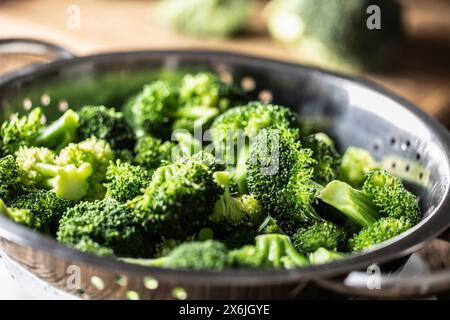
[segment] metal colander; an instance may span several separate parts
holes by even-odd
[[[409,103],[367,82],[303,66],[229,53],[206,51],[151,51],[102,54],[77,58],[60,48],[37,41],[25,40],[1,40],[0,54],[24,53],[34,55],[51,54],[55,62],[25,67],[0,78],[0,113],[5,120],[14,112],[23,113],[35,106],[41,105],[50,121],[69,107],[76,109],[85,104],[102,104],[120,107],[128,96],[138,91],[145,83],[161,77],[171,77],[174,71],[210,70],[218,73],[224,81],[232,82],[242,87],[253,98],[288,106],[298,114],[305,130],[324,131],[332,136],[341,150],[351,145],[366,148],[389,170],[402,177],[420,200],[423,218],[419,224],[407,232],[367,251],[330,264],[290,270],[225,270],[221,272],[209,272],[168,270],[125,264],[112,258],[98,257],[62,246],[52,239],[28,229],[0,216],[0,256],[12,274],[30,290],[47,297],[135,299],[276,298],[322,297],[329,289],[350,294],[383,297],[416,296],[450,288],[450,273],[448,268],[418,282],[392,280],[388,275],[400,268],[409,254],[421,248],[425,242],[438,236],[450,227],[450,203],[449,190],[450,168],[450,135],[442,126]],[[374,264],[380,265],[380,278],[385,286],[375,291],[348,281],[348,273],[363,270]]]

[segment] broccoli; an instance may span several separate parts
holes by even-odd
[[[7,207],[3,200],[1,198],[0,201],[0,215],[3,215],[16,222],[34,228],[41,228],[40,221],[34,219],[34,215],[29,211],[31,210],[23,209],[11,208]]]
[[[344,255],[346,254],[332,250],[329,250],[325,248],[318,248],[317,250],[313,252],[308,255],[309,262],[314,265],[324,264],[329,263],[333,261],[342,259],[346,256]]]
[[[163,0],[159,5],[157,12],[160,19],[175,29],[190,35],[201,37],[224,38],[231,36],[244,29],[251,14],[252,1],[246,0],[172,0]]]
[[[129,205],[134,209],[135,213],[145,224],[151,233],[175,239],[182,239],[199,231],[205,222],[208,215],[213,211],[214,205],[220,194],[220,186],[214,181],[213,173],[221,169],[216,163],[213,155],[201,152],[189,157],[179,159],[176,163],[160,167],[154,173],[150,183],[143,194],[130,201]]]
[[[253,268],[261,267],[270,268],[279,268],[283,267],[288,269],[298,267],[303,267],[309,264],[308,259],[296,251],[288,236],[279,234],[266,234],[257,236],[255,240],[256,242],[254,246],[245,246],[241,248],[233,250],[229,252],[229,263],[231,266]]]
[[[322,247],[326,249],[335,250],[341,247],[345,240],[346,235],[343,229],[328,221],[324,221],[322,222],[317,222],[309,226],[298,229],[292,237],[293,244],[298,251],[302,253],[311,253]]]
[[[72,165],[80,167],[88,163],[91,167],[93,172],[88,178],[87,182],[89,186],[89,191],[84,199],[87,200],[100,199],[104,197],[105,191],[104,183],[106,176],[106,174],[110,161],[114,160],[114,154],[109,144],[105,141],[94,137],[92,137],[78,143],[72,143],[61,150],[55,161],[57,165],[63,166]]]
[[[226,267],[228,259],[228,250],[225,245],[218,241],[212,240],[208,240],[203,242],[194,241],[190,242],[186,242],[176,247],[166,256],[154,259],[121,259],[125,262],[147,266],[159,267],[175,269],[207,270],[219,271]]]
[[[35,108],[27,115],[20,117],[16,114],[12,117],[12,120],[3,122],[0,129],[0,142],[3,154],[14,154],[22,146],[40,146],[57,149],[63,147],[68,143],[74,141],[76,136],[76,131],[79,125],[79,118],[77,114],[71,110],[66,111],[60,118],[48,126],[44,126],[42,122],[43,116],[42,108]]]
[[[25,210],[30,214],[27,225],[32,228],[42,231],[46,233],[53,234],[56,232],[59,220],[63,214],[72,204],[72,202],[58,197],[55,192],[44,190],[36,190],[18,196],[8,203],[9,207]]]
[[[275,105],[266,105],[259,102],[250,102],[249,104],[232,108],[220,115],[213,123],[211,127],[211,135],[215,148],[216,157],[220,157],[231,167],[230,169],[233,173],[233,180],[237,182],[240,193],[247,193],[246,178],[247,171],[246,164],[249,146],[253,141],[261,129],[288,129],[292,131],[293,135],[298,136],[298,125],[296,116],[287,108]]]
[[[54,191],[58,197],[68,200],[78,200],[87,194],[89,187],[88,179],[93,173],[93,168],[91,164],[87,162],[80,162],[77,166],[73,164],[58,165],[56,162],[56,155],[50,150],[45,148],[31,147],[20,147],[16,154],[16,159],[20,170],[20,174],[22,182],[28,189],[46,189]]]
[[[283,230],[282,229],[279,225],[277,221],[272,216],[268,215],[261,224],[258,229],[258,232],[264,234],[272,234],[270,233],[284,234]]]
[[[15,159],[12,155],[8,155],[0,159],[0,199],[2,199],[8,203],[12,199],[23,192],[24,186],[20,174],[20,169]]]
[[[133,150],[135,143],[135,136],[133,131],[126,121],[122,113],[117,111],[113,108],[108,108],[104,106],[84,106],[78,111],[79,119],[79,127],[77,131],[78,137],[78,141],[82,141],[90,138],[94,136],[99,139],[107,141],[113,150],[123,150],[121,149]]]
[[[151,177],[150,173],[138,166],[134,166],[128,163],[122,163],[119,159],[115,163],[110,161],[106,174],[106,180],[105,184],[106,192],[105,197],[110,197],[120,202],[125,202],[132,199],[142,193],[141,190],[145,189],[149,184]]]
[[[261,130],[255,141],[250,147],[249,158],[247,164],[248,171],[247,178],[248,189],[261,204],[264,209],[272,215],[287,234],[292,235],[300,226],[320,219],[312,205],[316,202],[316,196],[321,187],[312,180],[314,176],[314,169],[318,163],[312,157],[312,150],[301,147],[300,143],[295,140],[289,130]]]
[[[147,85],[136,95],[127,102],[124,108],[129,111],[131,116],[129,120],[134,128],[158,137],[165,138],[170,137],[172,123],[174,115],[179,105],[178,100],[178,88],[177,88],[165,81],[159,80]]]
[[[398,179],[390,175],[384,171],[375,171],[368,174],[362,190],[357,190],[345,183],[340,181],[333,181],[324,188],[319,196],[321,200],[339,210],[351,220],[363,228],[359,233],[353,236],[349,243],[353,250],[365,249],[386,240],[403,232],[418,222],[420,215],[420,211],[415,197],[406,190]],[[360,236],[363,240],[358,240]]]
[[[353,147],[349,147],[346,151],[343,156],[338,179],[349,184],[355,188],[360,188],[363,184],[367,173],[373,170],[380,169],[377,163],[368,151],[364,149]]]
[[[61,243],[94,253],[114,253],[114,255],[130,257],[151,257],[153,249],[152,240],[141,226],[142,222],[135,218],[131,210],[124,204],[119,203],[118,201],[110,198],[106,198],[102,200],[97,200],[90,202],[81,202],[72,208],[68,209],[61,219],[57,235],[57,240]]]
[[[149,171],[153,171],[162,165],[164,161],[171,161],[172,150],[174,146],[174,143],[168,141],[163,143],[160,139],[155,138],[151,136],[146,135],[139,138],[137,141],[135,148],[135,152],[134,163]]]
[[[274,38],[284,43],[292,45],[302,54],[304,58],[312,60],[312,62],[324,64],[329,67],[347,70],[359,70],[365,68],[376,68],[389,61],[398,42],[401,38],[402,34],[401,12],[399,4],[395,1],[389,0],[353,0],[339,1],[317,0],[273,0],[266,9],[267,26],[270,32]],[[381,13],[380,20],[381,28],[372,30],[366,25],[370,16],[366,10],[372,5],[379,6]]]
[[[326,184],[334,179],[338,178],[339,170],[341,163],[341,157],[339,153],[335,149],[334,143],[330,137],[324,133],[318,133],[307,136],[304,140],[303,138],[302,146],[311,149],[313,152],[313,158],[317,161],[317,165],[314,171],[313,179],[317,182],[322,184]]]

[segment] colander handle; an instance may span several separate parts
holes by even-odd
[[[0,55],[5,54],[27,54],[37,56],[41,56],[46,57],[50,60],[56,60],[69,59],[75,57],[75,55],[69,51],[63,48],[53,44],[44,41],[32,39],[22,38],[10,38],[8,39],[0,39]]]
[[[370,298],[389,299],[429,297],[450,290],[450,243],[448,239],[442,240],[433,240],[426,244],[425,247],[418,252],[422,259],[426,261],[431,273],[423,274],[415,274],[411,270],[408,275],[390,275],[376,272],[380,270],[375,267],[368,268],[367,272],[360,271],[351,273],[344,277],[333,279],[315,279],[316,284],[326,289],[349,296],[354,296]]]

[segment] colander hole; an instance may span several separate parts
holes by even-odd
[[[254,90],[256,86],[255,80],[251,77],[247,76],[248,77],[244,77],[241,81],[241,88],[245,91],[249,92]]]
[[[66,111],[69,107],[69,105],[67,101],[65,100],[60,100],[58,103],[58,109],[61,113],[62,112]]]
[[[403,151],[405,151],[409,149],[411,145],[410,141],[408,139],[406,142],[401,145],[402,152]]]
[[[154,278],[150,276],[145,276],[143,280],[144,284],[145,287],[150,290],[154,290],[157,289],[159,284],[158,281]]]
[[[102,279],[100,277],[96,276],[92,276],[90,280],[92,285],[98,290],[103,290],[104,288],[104,283]]]
[[[416,155],[416,160],[420,160],[421,159],[421,155],[422,154],[418,153]]]
[[[264,90],[263,90],[259,93],[258,98],[261,102],[266,103],[271,103],[273,100],[273,95],[271,91],[266,89]]]
[[[77,292],[77,294],[81,296],[85,294],[85,291],[82,289],[78,289]]]
[[[135,291],[129,290],[131,291],[127,291],[126,296],[127,299],[130,300],[139,300],[140,298],[139,293]]]
[[[47,94],[43,94],[41,97],[40,101],[43,106],[48,106],[50,104],[51,100],[50,96]]]
[[[407,172],[411,171],[410,170],[410,166],[408,165],[406,165],[405,170]]]
[[[116,282],[118,285],[123,287],[126,286],[127,282],[127,278],[124,276],[120,275],[116,277]]]
[[[233,83],[233,77],[231,73],[227,71],[222,71],[224,72],[220,72],[219,75],[220,78],[224,83],[229,85]]]
[[[31,109],[32,107],[32,102],[29,98],[25,98],[23,101],[23,106],[24,110],[28,110],[27,111]]]
[[[10,115],[9,120],[12,121],[16,121],[18,119],[18,115],[15,113],[14,113]]]
[[[394,169],[396,168],[396,164],[394,161],[391,165],[391,168]]]
[[[373,146],[373,150],[377,152],[378,150],[379,152],[380,146],[378,144],[374,144]]]
[[[12,279],[15,279],[14,275],[12,274],[10,274]]]
[[[177,287],[172,290],[172,294],[173,298],[177,299],[178,300],[183,300],[187,299],[187,293],[185,289],[181,287]]]
[[[419,175],[419,179],[422,180],[424,178],[424,174],[421,172]]]
[[[390,144],[393,145],[397,144],[396,143],[396,138],[394,137],[393,136],[390,140]]]

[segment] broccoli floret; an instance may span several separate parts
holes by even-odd
[[[420,216],[420,211],[417,203],[415,197],[406,190],[398,179],[383,171],[375,171],[368,174],[363,190],[356,190],[344,182],[334,181],[327,185],[322,191],[319,196],[320,199],[339,210],[350,219],[363,228],[355,237],[357,238],[361,237],[365,240],[357,243],[365,243],[366,248],[400,234],[417,223]],[[350,244],[352,248],[362,249],[364,245],[355,245],[355,240],[350,240]],[[367,239],[373,239],[372,243]]]
[[[29,189],[41,188],[54,191],[58,197],[68,200],[78,200],[87,194],[89,187],[88,179],[93,173],[93,166],[87,162],[80,162],[78,166],[73,164],[57,165],[55,154],[50,150],[45,148],[29,147],[21,147],[16,154],[16,159],[20,169],[20,174],[22,182]]]
[[[27,226],[52,234],[56,232],[59,220],[63,214],[72,204],[72,202],[57,196],[55,192],[44,190],[36,190],[31,192],[18,196],[8,203],[11,208],[24,209],[31,214],[29,218],[30,224]]]
[[[364,182],[366,174],[371,171],[379,168],[378,164],[367,150],[359,148],[353,147],[349,147],[344,154],[342,159],[342,163],[340,168],[339,179],[340,180],[349,184],[355,188],[361,188]]]
[[[226,267],[228,258],[228,250],[225,245],[218,241],[210,240],[202,242],[195,241],[191,242],[186,242],[173,249],[167,256],[154,259],[122,259],[124,262],[148,266],[176,269],[203,270],[208,270],[219,271]]]
[[[246,162],[248,157],[249,147],[261,129],[287,129],[292,130],[293,135],[298,136],[298,123],[295,115],[287,108],[275,105],[268,105],[257,102],[250,102],[249,104],[232,108],[219,116],[213,123],[211,127],[211,135],[215,148],[216,157],[222,158],[226,164],[230,166],[229,170],[233,173],[233,179],[237,184],[241,193],[247,193],[246,177],[247,171]]]
[[[34,108],[31,112],[24,116],[20,117],[15,113],[10,121],[3,122],[0,129],[0,142],[3,154],[14,154],[22,146],[40,146],[57,149],[63,147],[69,142],[74,141],[79,123],[79,119],[77,114],[71,110],[66,111],[60,118],[46,127],[42,124],[43,113],[41,108]]]
[[[244,29],[248,22],[252,6],[252,1],[244,0],[228,0],[224,1],[210,0],[163,0],[158,7],[158,18],[172,27],[177,30],[187,34],[199,37],[205,37],[226,38]]]
[[[125,202],[132,199],[140,194],[142,190],[146,188],[150,182],[151,176],[149,172],[138,166],[134,166],[128,163],[122,163],[119,159],[115,163],[111,161],[106,174],[106,180],[105,184],[106,192],[105,196],[113,198],[120,202]]]
[[[159,80],[147,85],[136,95],[128,101],[124,108],[129,111],[131,116],[129,120],[135,129],[148,133],[157,137],[166,138],[170,137],[171,127],[175,113],[179,107],[178,98],[178,88],[163,80]]]
[[[335,149],[334,143],[329,136],[324,133],[317,133],[307,136],[303,141],[303,146],[312,150],[313,152],[313,158],[317,161],[317,165],[315,169],[313,179],[317,182],[322,184],[326,184],[331,181],[338,178],[339,170],[341,163],[341,157],[339,153]]]
[[[316,200],[316,194],[321,187],[312,180],[314,176],[314,169],[317,163],[312,156],[312,150],[301,147],[300,143],[293,138],[289,130],[261,130],[255,141],[250,147],[250,153],[247,165],[248,170],[247,179],[248,189],[257,199],[265,210],[275,218],[284,231],[290,235],[307,222],[312,222],[320,219],[312,206]]]
[[[293,244],[298,251],[302,253],[311,253],[322,247],[326,249],[335,250],[341,247],[345,240],[346,234],[341,228],[330,222],[325,221],[323,222],[317,222],[308,227],[303,227],[297,230],[295,234],[292,237]]]
[[[21,179],[20,173],[20,169],[15,159],[12,155],[8,155],[0,159],[0,199],[2,199],[8,203],[12,199],[16,196],[23,192],[24,186]]]
[[[119,150],[124,149],[133,150],[135,143],[135,136],[133,131],[126,121],[122,113],[117,111],[113,108],[108,108],[104,106],[85,106],[78,111],[80,125],[77,131],[78,137],[78,141],[82,141],[90,138],[94,136],[99,139],[107,141],[113,150]]]
[[[329,67],[350,70],[365,68],[378,67],[389,60],[402,34],[401,13],[399,4],[395,1],[389,0],[353,0],[339,1],[317,0],[273,0],[266,10],[268,29],[274,38],[284,43],[292,45],[305,58]],[[366,10],[372,5],[376,5],[380,10],[380,29],[372,30],[366,25],[370,16]]]
[[[151,239],[147,237],[145,232],[138,222],[134,219],[132,211],[124,204],[110,198],[101,200],[97,200],[90,202],[81,202],[74,207],[67,210],[61,219],[57,235],[57,240],[64,244],[96,253],[102,252],[106,253],[109,251],[104,248],[111,249],[115,255],[130,257],[147,257],[151,256],[153,248]]]
[[[208,153],[198,153],[190,157],[180,159],[175,163],[158,168],[153,174],[151,182],[142,195],[137,197],[129,203],[134,208],[135,214],[145,222],[147,228],[154,234],[175,239],[182,239],[199,231],[205,222],[208,215],[212,212],[215,202],[219,198],[221,189],[214,180],[212,173],[221,169],[216,163],[214,156]]]
[[[325,248],[319,248],[314,252],[309,254],[308,257],[310,263],[314,265],[329,263],[336,260],[342,259],[346,256],[344,255],[346,254],[332,250],[329,250]]]
[[[25,209],[10,208],[6,206],[6,205],[1,198],[0,201],[0,215],[3,215],[16,222],[34,228],[38,229],[41,227],[40,222],[39,220],[35,220],[33,215],[29,210]]]
[[[175,145],[171,142],[163,142],[159,139],[151,136],[143,136],[139,138],[135,147],[135,153],[134,162],[138,165],[144,168],[149,171],[152,171],[156,169],[161,166],[163,161],[171,161],[172,150]]]
[[[288,236],[279,234],[268,234],[257,236],[255,246],[245,246],[241,248],[230,251],[229,256],[229,263],[231,266],[252,268],[260,267],[271,268],[284,268],[288,269],[298,267],[302,267],[308,265],[308,259],[296,251]]]
[[[262,234],[269,234],[273,233],[280,234],[284,234],[284,232],[276,220],[272,216],[268,215],[261,224],[258,229],[258,232]]]
[[[86,163],[92,166],[93,174],[89,176],[87,181],[89,185],[89,192],[84,199],[87,200],[100,199],[104,197],[105,192],[105,188],[103,184],[105,182],[106,174],[110,161],[114,161],[114,154],[110,146],[106,141],[93,137],[78,143],[72,143],[62,149],[55,161],[57,165],[63,166],[72,165],[79,167]]]

